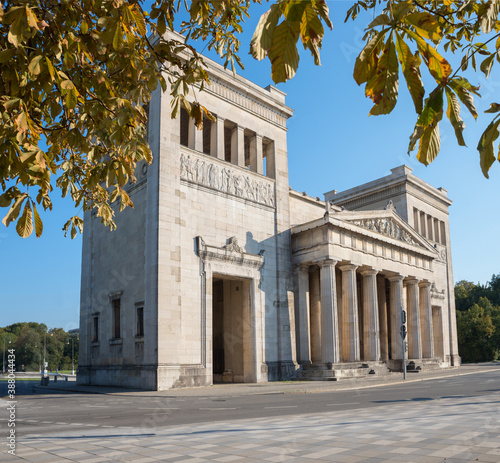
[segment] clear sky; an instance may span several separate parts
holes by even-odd
[[[466,111],[462,113],[466,125],[465,138],[468,148],[458,147],[451,124],[444,120],[441,124],[442,146],[437,160],[427,168],[417,161],[414,154],[407,156],[408,140],[417,118],[404,82],[400,82],[399,102],[393,113],[387,116],[367,117],[373,103],[364,97],[364,88],[357,86],[352,77],[354,62],[362,47],[363,29],[372,17],[368,15],[355,23],[344,24],[345,13],[352,2],[330,1],[329,6],[335,29],[326,32],[322,52],[322,66],[316,68],[308,52],[302,52],[299,71],[293,80],[277,87],[287,93],[287,105],[294,109],[294,115],[288,122],[288,148],[290,184],[292,188],[323,198],[323,193],[333,189],[341,191],[389,174],[391,168],[405,163],[413,168],[413,173],[435,187],[444,187],[453,203],[450,209],[450,222],[455,282],[464,279],[485,284],[494,273],[500,273],[500,247],[497,240],[500,227],[500,166],[497,162],[491,169],[489,181],[482,176],[476,148],[480,135],[492,118],[484,112],[492,101],[499,101],[500,74],[496,68],[487,81],[482,74],[468,75],[472,84],[481,85],[482,100],[475,102],[480,116],[476,122]],[[62,226],[74,212],[71,202],[57,198],[54,193],[54,212],[43,214],[44,230],[42,238],[31,237],[24,240],[18,237],[12,225],[7,229],[0,223],[0,326],[23,321],[34,321],[66,329],[78,328],[81,254],[81,236],[73,240],[64,237]],[[239,74],[264,87],[271,83],[269,61],[257,62],[247,53],[251,36],[260,15],[267,8],[263,5],[252,10],[252,17],[245,25],[241,53],[246,69]],[[432,91],[431,81],[424,75],[427,91]]]

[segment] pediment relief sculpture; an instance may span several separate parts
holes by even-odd
[[[391,218],[368,218],[364,219],[359,219],[350,221],[348,222],[361,227],[370,230],[392,238],[397,239],[406,243],[414,245],[419,245],[407,231],[405,230]]]

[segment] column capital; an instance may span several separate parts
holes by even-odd
[[[310,263],[299,263],[294,266],[300,271],[305,272],[309,272],[309,269],[311,265]]]
[[[218,115],[216,117],[216,121],[224,122],[225,120],[225,118]]]
[[[331,259],[326,259],[316,262],[315,263],[320,267],[327,266],[332,265],[330,266],[335,266],[338,262],[337,260]]]
[[[405,276],[401,275],[394,275],[390,276],[385,277],[391,282],[402,282],[404,280]]]
[[[346,264],[343,264],[337,267],[342,271],[342,272],[352,270],[354,271],[360,266],[350,263]]]
[[[404,284],[409,285],[416,285],[421,281],[415,277],[412,276],[408,276],[408,277],[404,279]]]
[[[426,280],[423,280],[419,282],[418,285],[420,288],[428,288],[430,289],[432,285],[432,283]]]
[[[379,270],[372,268],[365,268],[361,270],[360,269],[360,274],[364,276],[366,276],[377,275],[379,272]]]

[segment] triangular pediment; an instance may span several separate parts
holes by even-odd
[[[343,211],[336,214],[332,214],[335,218],[350,224],[383,236],[397,240],[407,244],[419,247],[427,250],[436,253],[434,247],[430,244],[420,235],[392,209],[377,211]]]

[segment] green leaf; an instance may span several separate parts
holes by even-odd
[[[474,118],[477,119],[478,115],[477,111],[474,104],[474,100],[472,94],[473,93],[478,94],[474,90],[470,91],[463,85],[462,81],[459,82],[458,79],[454,79],[448,84],[455,92],[459,98],[461,102],[465,105]],[[474,89],[478,87],[474,87],[470,86]],[[471,84],[466,81],[469,85]]]
[[[484,59],[481,64],[480,66],[480,70],[484,73],[486,78],[488,78],[490,74],[493,64],[495,58],[495,54],[491,54],[491,55]]]
[[[486,9],[481,16],[478,17],[482,31],[486,34],[490,33],[494,29],[498,19],[498,15],[500,14],[500,3],[496,0],[489,0],[486,4]]]
[[[320,55],[319,51],[324,33],[323,26],[319,18],[317,13],[310,4],[306,4],[300,24],[301,39],[305,47],[310,49],[315,61],[315,65],[320,65]]]
[[[65,99],[66,107],[69,109],[73,109],[76,107],[78,100],[78,92],[74,86],[67,92]]]
[[[395,46],[391,35],[387,42],[382,55],[378,63],[376,74],[367,82],[365,92],[366,96],[370,97],[375,104],[370,111],[370,115],[380,115],[390,113],[397,103],[399,80],[399,68]]]
[[[258,23],[252,38],[250,46],[250,52],[253,57],[259,61],[265,58],[266,54],[272,46],[274,32],[282,12],[278,5],[273,4],[269,10],[261,16]]]
[[[417,159],[426,166],[430,164],[436,157],[440,150],[440,140],[439,125],[437,122],[426,127],[425,126],[421,139],[420,137],[419,149],[417,155]]]
[[[484,112],[487,113],[495,113],[500,112],[500,104],[496,103],[491,103],[489,109]]]
[[[418,48],[428,68],[430,73],[439,84],[446,84],[450,75],[451,75],[452,69],[448,61],[439,54],[435,48],[430,45],[420,36],[411,30],[406,30],[407,34],[415,40]]]
[[[30,200],[26,201],[23,213],[19,219],[16,226],[16,230],[19,236],[23,238],[27,238],[32,234],[33,228],[33,224],[32,217],[33,215]]]
[[[407,85],[409,91],[413,101],[417,114],[420,114],[423,108],[423,98],[425,94],[425,91],[421,77],[418,61],[412,53],[409,47],[399,34],[396,32],[396,48],[398,56]]]
[[[386,31],[384,30],[377,33],[365,46],[356,60],[354,70],[353,76],[357,84],[360,85],[372,78],[377,69],[378,53],[378,49],[385,37]]]
[[[388,15],[386,14],[381,14],[375,18],[367,27],[367,29],[371,29],[381,25],[389,25],[391,21]]]
[[[461,146],[466,146],[463,136],[463,131],[465,127],[465,123],[463,121],[460,116],[460,104],[456,95],[447,87],[446,92],[448,105],[447,110],[447,116],[453,126],[458,143]]]
[[[10,48],[8,49],[2,50],[0,53],[0,63],[5,63],[9,61],[16,53],[16,49],[12,48]]]
[[[443,108],[443,87],[439,86],[434,89],[426,100],[423,110],[419,117],[417,121],[417,125],[425,127],[435,122],[440,113],[442,114]]]
[[[285,21],[275,28],[273,39],[273,44],[268,53],[272,66],[271,72],[273,81],[276,83],[284,82],[290,79],[295,75],[299,62],[299,55],[297,49],[297,41],[299,37],[300,30],[300,26],[299,22],[291,22]]]
[[[494,143],[498,138],[500,133],[498,128],[500,123],[500,119],[498,120],[494,120],[491,122],[483,133],[479,141],[477,148],[480,154],[480,164],[483,174],[487,178],[489,178],[488,172],[495,160],[494,149]]]
[[[410,25],[414,27],[416,31],[419,35],[436,43],[440,41],[442,36],[441,29],[435,15],[425,12],[419,12],[410,14],[404,17],[403,21]]]

